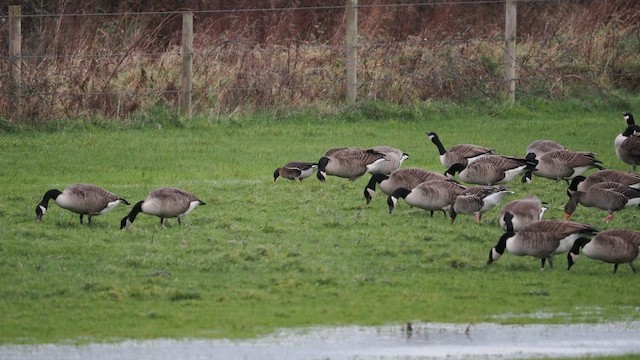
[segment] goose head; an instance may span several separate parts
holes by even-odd
[[[623,116],[628,125],[632,125],[635,124],[634,118],[632,114],[629,112],[625,112],[624,111]]]
[[[62,192],[56,189],[52,189],[47,191],[43,197],[42,201],[38,204],[35,210],[36,216],[36,221],[39,222],[43,219],[42,218],[46,213],[48,209],[48,203],[50,199],[56,200],[57,198]]]
[[[459,163],[454,163],[450,168],[445,171],[444,175],[448,177],[450,179],[454,179],[455,175],[465,169],[465,167],[463,164]]]

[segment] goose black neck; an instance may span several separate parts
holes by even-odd
[[[447,151],[440,140],[438,136],[434,134],[432,134],[431,141],[435,144],[438,149],[440,155],[445,155]]]
[[[51,189],[46,192],[43,197],[42,202],[41,200],[40,205],[46,208],[47,208],[49,200],[51,199],[56,200],[57,198],[61,193],[62,192],[56,189]]]

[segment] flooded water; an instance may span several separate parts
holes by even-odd
[[[621,322],[619,323],[563,325],[529,325],[511,326],[486,323],[465,325],[434,323],[422,323],[412,324],[412,331],[407,331],[405,326],[314,328],[283,330],[271,335],[250,340],[179,340],[163,339],[143,341],[127,341],[106,344],[70,345],[0,345],[0,359],[9,360],[17,359],[50,360],[90,359],[94,360],[133,359],[173,360],[178,359],[272,359],[276,360],[320,359],[325,360],[404,359],[503,359],[549,357],[554,358],[605,355],[640,354],[640,322]]]

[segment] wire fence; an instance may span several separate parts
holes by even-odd
[[[122,118],[157,107],[176,109],[180,107],[182,51],[179,22],[184,9],[172,11],[69,13],[59,12],[22,14],[22,52],[17,60],[8,53],[9,15],[0,15],[0,83],[0,117],[21,121],[41,121],[56,117],[100,116]],[[346,6],[342,0],[339,5],[240,8],[232,9],[194,9],[193,80],[192,96],[195,113],[219,115],[254,109],[287,109],[313,106],[319,103],[336,105],[344,102],[346,94],[345,73],[344,14]],[[447,1],[358,4],[357,83],[359,101],[386,101],[403,104],[434,99],[460,100],[497,99],[504,95],[504,0]],[[625,7],[586,6],[584,1],[518,0],[518,11],[527,29],[518,33],[518,90],[521,94],[550,97],[567,96],[578,89],[602,94],[613,88],[636,89],[640,83],[638,12],[640,7],[629,1]],[[15,61],[21,62],[19,88],[12,86],[11,71]],[[397,21],[415,11],[426,14],[430,23],[417,19]],[[20,112],[15,111],[15,94],[19,94]],[[534,13],[538,19],[534,21],[525,15]]]

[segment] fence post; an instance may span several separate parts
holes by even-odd
[[[182,18],[182,60],[181,83],[180,106],[181,115],[190,120],[192,113],[192,74],[193,52],[193,12],[184,12]]]
[[[10,76],[10,84],[9,89],[10,93],[8,98],[13,100],[12,101],[14,109],[12,119],[21,119],[21,65],[22,61],[21,52],[21,6],[9,6],[9,60],[10,68],[9,72]]]
[[[356,103],[357,76],[356,72],[357,56],[357,0],[347,0],[346,15],[346,99],[348,104],[352,105]]]
[[[517,11],[516,0],[506,0],[505,7],[505,45],[504,68],[504,78],[508,99],[511,103],[515,102],[516,80],[516,45]]]

